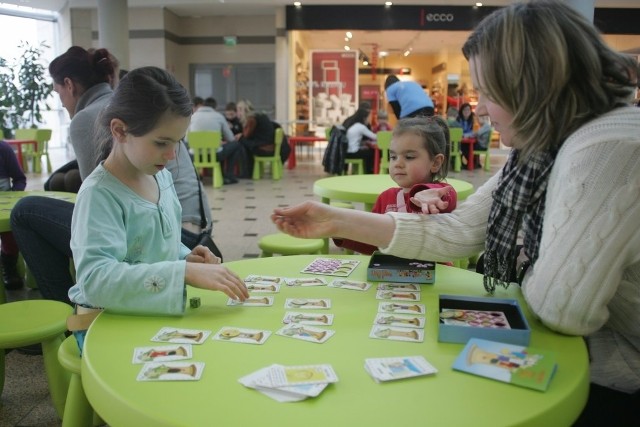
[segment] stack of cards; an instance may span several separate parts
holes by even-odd
[[[407,357],[375,358],[365,359],[365,369],[372,377],[376,382],[387,381],[428,375],[437,373],[437,369],[430,364],[423,356],[405,356]]]
[[[276,364],[263,368],[239,379],[239,382],[246,387],[255,389],[279,402],[290,402],[299,401],[310,397],[314,397],[318,395],[325,389],[328,384],[337,382],[338,378],[331,365],[286,366]]]

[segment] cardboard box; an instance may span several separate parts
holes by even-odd
[[[367,279],[371,281],[401,282],[404,283],[418,283],[431,284],[435,282],[435,263],[430,261],[426,261],[406,259],[374,252],[370,260],[367,271]]]
[[[449,342],[466,344],[470,338],[477,338],[525,346],[529,345],[530,337],[530,328],[517,300],[511,299],[446,295],[442,294],[439,298],[439,332],[438,341],[443,342]]]

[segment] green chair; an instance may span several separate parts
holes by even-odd
[[[461,157],[462,157],[460,149],[460,142],[462,138],[463,132],[462,128],[449,128],[450,138],[450,144],[451,148],[450,150],[449,157],[450,161],[453,160],[453,171],[460,172],[462,164]]]
[[[274,145],[274,152],[273,156],[253,156],[254,161],[253,172],[252,176],[253,180],[259,180],[263,174],[265,169],[265,164],[270,163],[271,167],[272,180],[280,180],[283,173],[283,165],[280,154],[284,133],[283,129],[279,128],[275,128]]]
[[[21,347],[41,343],[45,368],[47,375],[50,393],[54,406],[60,418],[63,416],[70,376],[60,365],[58,361],[58,349],[65,338],[67,316],[72,315],[72,308],[68,305],[61,302],[49,300],[25,300],[0,305],[0,393],[3,389],[5,374],[5,349]]]
[[[377,141],[376,143],[381,152],[379,171],[377,172],[380,174],[385,174],[389,172],[389,153],[390,145],[392,137],[392,131],[380,131],[376,133],[377,137]]]
[[[270,257],[274,254],[287,255],[318,254],[323,249],[324,243],[323,239],[305,239],[293,237],[283,233],[277,233],[275,234],[266,235],[259,239],[258,245],[262,252],[261,253],[260,257]]]
[[[493,127],[489,134],[488,140],[488,144],[486,150],[480,150],[474,149],[474,155],[484,155],[484,160],[483,164],[484,166],[484,170],[488,172],[491,170],[490,157],[490,151],[491,139],[493,135]]]
[[[33,140],[38,141],[38,129],[28,128],[30,129],[16,129],[14,133],[14,138],[18,140]],[[24,171],[28,171],[28,158],[29,158],[28,154],[33,151],[32,147],[26,147],[26,144],[22,154],[22,159],[23,164],[21,165]]]
[[[65,339],[58,349],[58,360],[61,366],[69,372],[71,376],[64,409],[64,415],[62,421],[62,427],[81,427],[103,425],[104,423],[94,412],[86,397],[81,380],[81,359],[75,337],[72,335]]]
[[[47,172],[52,173],[52,166],[48,150],[48,143],[51,138],[52,133],[52,129],[37,129],[36,136],[37,146],[35,150],[30,146],[26,146],[27,157],[32,160],[32,165],[34,173],[41,173],[42,156],[46,157]]]
[[[193,162],[195,167],[200,170],[202,175],[205,169],[212,169],[213,185],[214,188],[219,188],[223,186],[222,168],[216,157],[217,151],[221,144],[221,131],[192,131],[187,134],[188,145],[193,154],[194,158]]]

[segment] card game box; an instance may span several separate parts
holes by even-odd
[[[530,340],[530,328],[516,299],[509,299],[446,295],[442,294],[439,298],[439,332],[438,341],[443,342],[449,342],[466,344],[472,338],[476,338],[524,346],[528,345]]]
[[[418,260],[406,259],[384,254],[375,251],[370,260],[367,271],[367,280],[374,281],[403,282],[431,284],[435,282],[435,262]]]

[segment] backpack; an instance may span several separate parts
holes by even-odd
[[[346,134],[346,129],[340,125],[336,125],[331,128],[329,136],[329,140],[324,154],[322,163],[324,168],[324,171],[330,174],[343,175],[345,170],[345,157],[348,144],[348,140]]]

